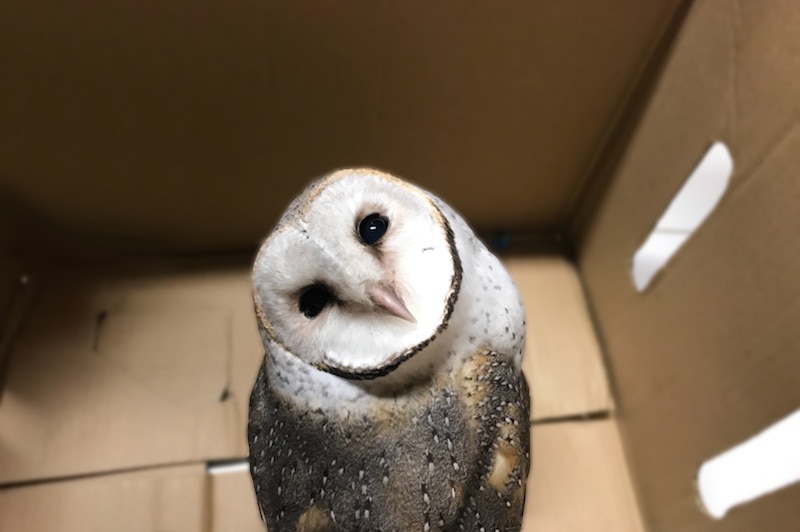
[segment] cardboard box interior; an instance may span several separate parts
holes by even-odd
[[[87,271],[40,274],[37,300],[16,338],[0,409],[0,485],[0,499],[12,509],[20,490],[30,494],[64,496],[76,485],[107,483],[112,493],[127,485],[137,469],[163,468],[167,477],[173,464],[214,462],[247,458],[245,431],[248,395],[263,352],[253,319],[248,268],[240,267],[135,271]],[[528,313],[529,342],[523,367],[532,385],[536,474],[531,477],[530,521],[559,529],[603,523],[604,530],[639,531],[641,527],[615,423],[609,416],[613,406],[599,349],[575,266],[563,258],[552,256],[506,258],[506,264],[519,285]],[[236,521],[254,530],[261,526],[247,471],[211,476],[213,497],[207,503],[214,526],[229,531]],[[584,511],[574,513],[574,500],[583,500]],[[90,474],[90,480],[69,480]]]
[[[676,42],[659,83],[579,252],[581,268],[604,342],[619,409],[618,414],[643,510],[655,530],[706,531],[713,526],[699,510],[692,484],[701,463],[752,436],[800,408],[800,328],[796,327],[800,316],[800,250],[797,218],[800,182],[796,176],[800,153],[800,59],[800,9],[793,2],[775,1],[756,4],[724,0],[696,2]],[[631,257],[710,144],[724,140],[733,154],[735,169],[727,191],[718,207],[644,294],[634,291],[630,276]],[[800,485],[795,485],[736,509],[712,528],[720,531],[795,530],[800,522]]]
[[[140,471],[110,477],[102,476],[46,483],[0,491],[0,529],[10,531],[36,531],[53,530],[69,532],[111,530],[130,532],[157,530],[184,532],[205,530],[208,490],[205,466],[198,464]]]
[[[732,0],[623,2],[613,8],[582,2],[515,2],[500,9],[475,3],[348,3],[347,7],[256,2],[194,6],[175,0],[78,8],[54,3],[45,10],[12,0],[0,8],[0,60],[9,83],[0,84],[4,107],[0,153],[0,376],[0,530],[119,530],[122,518],[129,530],[261,530],[247,472],[209,474],[205,464],[246,458],[247,399],[262,353],[252,314],[247,262],[254,246],[305,181],[337,166],[363,164],[384,167],[441,194],[489,239],[495,230],[508,230],[527,252],[504,257],[523,294],[529,327],[525,367],[533,394],[533,470],[525,529],[553,531],[790,531],[800,522],[800,487],[789,488],[737,509],[716,523],[697,504],[694,477],[701,462],[746,438],[800,406],[798,242],[793,220],[800,193],[796,124],[800,111],[800,10],[788,0],[746,4]],[[727,142],[736,162],[733,183],[717,210],[644,294],[636,292],[630,278],[630,260],[710,142]],[[244,250],[244,259],[213,261],[210,256]],[[561,255],[541,252],[546,242],[558,243]],[[152,256],[173,257],[153,266]]]

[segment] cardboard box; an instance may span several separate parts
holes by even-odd
[[[619,408],[618,417],[643,511],[655,530],[706,531],[795,530],[800,519],[800,484],[736,509],[719,523],[711,523],[699,510],[690,481],[702,462],[744,440],[800,408],[800,359],[797,352],[800,284],[797,279],[800,251],[795,213],[800,186],[796,173],[800,143],[796,122],[800,108],[800,62],[798,58],[800,10],[792,2],[745,3],[717,0],[696,2],[680,34],[647,109],[629,143],[597,215],[580,246],[580,265],[605,346]],[[644,295],[632,290],[629,274],[631,257],[658,215],[664,210],[708,144],[719,138],[729,145],[736,165],[729,189],[716,210]]]
[[[0,9],[0,59],[6,80],[0,87],[0,368],[5,368],[0,400],[0,530],[212,530],[216,532],[262,530],[247,471],[221,472],[206,465],[246,459],[247,399],[262,353],[253,315],[248,270],[254,248],[288,202],[309,179],[339,166],[361,164],[383,167],[436,192],[462,212],[490,243],[499,230],[509,234],[512,248],[503,258],[523,293],[529,328],[524,370],[532,386],[533,462],[525,530],[614,532],[795,531],[800,520],[800,485],[790,486],[733,509],[716,521],[699,504],[696,477],[701,464],[800,408],[800,246],[797,238],[800,84],[800,9],[788,0],[745,3],[732,0],[587,2],[435,3],[269,3],[244,0],[199,6],[175,0],[85,7],[9,2]],[[734,159],[734,174],[720,204],[644,291],[637,291],[630,276],[633,257],[707,149],[715,140],[725,142]]]
[[[109,473],[188,463],[202,464],[247,457],[245,426],[249,393],[263,353],[253,317],[248,267],[217,268],[109,272],[88,271],[42,274],[38,299],[16,337],[0,414],[0,483],[13,486],[1,491],[14,501],[15,484],[60,480],[52,497],[69,497],[70,478],[99,474],[116,485],[118,476]],[[528,311],[529,344],[523,366],[533,389],[534,456],[536,472],[531,478],[531,519],[567,530],[576,522],[586,526],[603,522],[608,530],[640,531],[638,515],[614,421],[607,417],[612,407],[605,371],[576,268],[562,257],[511,257],[505,262],[517,281]],[[210,513],[216,531],[251,529],[260,524],[248,472],[212,475]],[[576,513],[571,504],[582,499],[586,510]]]
[[[162,530],[186,532],[204,530],[209,508],[206,471],[203,465],[192,465],[97,476],[38,484],[0,491],[0,529],[5,531],[50,530],[85,532],[119,531],[139,532],[147,530]]]

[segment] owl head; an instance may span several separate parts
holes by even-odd
[[[433,198],[423,190],[387,174],[368,169],[349,169],[336,172],[314,183],[292,203],[272,233],[261,246],[254,263],[253,276],[255,305],[261,331],[266,342],[273,342],[304,363],[344,378],[362,380],[386,376],[421,351],[446,328],[458,296],[462,272],[452,229]]]

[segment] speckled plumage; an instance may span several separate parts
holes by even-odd
[[[523,310],[516,289],[498,260],[477,240],[465,222],[437,197],[387,175],[369,169],[339,171],[310,186],[290,207],[265,243],[254,267],[255,302],[266,356],[251,396],[248,434],[252,475],[259,505],[270,531],[377,530],[520,530],[530,458],[528,388],[520,366],[525,343]],[[395,233],[386,232],[385,245],[378,252],[342,244],[343,261],[334,254],[341,241],[354,237],[349,231],[314,222],[315,215],[350,216],[363,211],[362,202],[392,213]],[[396,293],[421,320],[412,324],[372,310],[360,297],[357,286],[346,286],[355,267],[368,270],[359,281],[396,283]],[[312,283],[327,282],[342,299],[318,320],[291,316],[296,289]],[[278,238],[286,238],[300,259],[330,261],[319,270],[283,266],[283,255],[266,249]],[[314,332],[334,340],[340,327],[349,327],[354,353],[349,359],[346,341],[331,351],[315,342]],[[438,272],[427,266],[415,271],[417,262],[433,256]],[[416,290],[429,270],[437,285]],[[420,228],[433,234],[427,241]],[[286,297],[285,304],[271,299]]]

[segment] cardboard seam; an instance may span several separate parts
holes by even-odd
[[[760,157],[754,163],[753,168],[737,177],[735,172],[731,183],[731,187],[735,187],[738,181],[743,183],[752,181],[756,175],[758,175],[776,153],[781,151],[784,146],[794,134],[800,125],[798,121],[799,115],[791,118],[788,125],[777,135],[776,140],[770,143],[771,147]],[[740,184],[738,188],[743,188]]]
[[[623,424],[620,416],[615,414],[612,418],[614,421],[614,427],[620,445],[620,449],[627,479],[629,488],[628,495],[631,504],[635,506],[637,519],[642,532],[655,531],[655,526],[648,517],[647,510],[641,495],[642,491],[637,477],[634,472],[630,458],[631,455],[628,450],[629,445],[622,426]]]
[[[146,465],[112,469],[82,473],[58,476],[38,478],[0,483],[0,491],[4,491],[18,488],[49,484],[61,483],[135,473],[142,472],[162,470],[181,467],[201,465],[205,465],[209,462],[205,460],[189,460],[185,461],[180,461],[148,464]]]
[[[601,135],[599,141],[589,156],[586,168],[579,179],[573,193],[567,201],[559,217],[558,225],[563,227],[563,221],[569,218],[569,213],[576,210],[576,204],[581,202],[582,192],[590,178],[594,173],[593,169],[599,166],[598,162],[602,159],[608,145],[614,142],[617,132],[626,120],[627,111],[637,99],[642,86],[652,75],[656,76],[661,75],[663,64],[655,65],[653,63],[661,63],[660,58],[664,48],[669,48],[675,36],[670,34],[670,28],[677,22],[673,19],[680,18],[680,12],[684,4],[690,4],[694,0],[684,0],[683,4],[679,4],[672,17],[668,17],[647,51],[633,78],[626,88],[620,101],[617,105],[609,124]],[[678,27],[683,25],[678,22]]]
[[[608,404],[606,409],[611,417],[617,410],[617,388],[614,381],[610,362],[610,358],[607,353],[607,344],[598,320],[588,287],[579,264],[575,264],[575,272],[577,280],[577,286],[586,309],[586,316],[593,333],[601,363],[607,389]]]
[[[202,518],[202,528],[203,532],[214,532],[215,503],[214,490],[214,478],[208,473],[208,469],[206,468],[203,485],[203,504],[201,520]]]
[[[595,331],[600,353],[606,373],[609,390],[614,409],[613,413],[609,413],[609,419],[615,420],[615,425],[622,449],[623,459],[631,488],[633,500],[637,508],[643,532],[655,530],[649,517],[647,508],[643,499],[639,479],[635,472],[630,458],[628,438],[624,429],[624,404],[620,404],[617,400],[619,396],[619,385],[616,379],[612,362],[609,352],[608,343],[600,324],[596,307],[593,301],[589,287],[585,281],[583,269],[579,269],[579,279],[586,303],[587,311]],[[630,287],[633,291],[633,283]]]
[[[576,250],[575,255],[579,257],[582,246],[604,199],[616,174],[617,169],[627,153],[631,140],[638,129],[650,102],[668,65],[673,49],[680,39],[680,35],[690,14],[695,0],[684,0],[675,10],[673,16],[667,19],[659,37],[655,39],[651,49],[618,107],[605,133],[601,137],[572,196],[566,203],[558,219],[559,231],[569,236]]]
[[[587,422],[612,419],[613,410],[604,409],[603,410],[591,411],[584,413],[547,417],[534,420],[531,420],[530,425],[533,427],[539,425],[544,425],[564,423]]]

